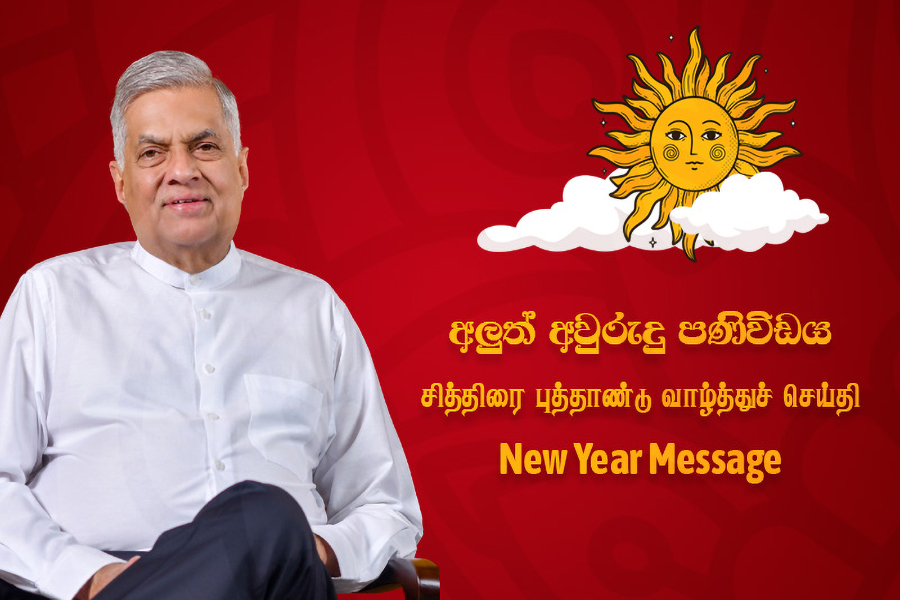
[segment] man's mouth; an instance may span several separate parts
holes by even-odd
[[[186,197],[184,198],[176,198],[166,202],[165,206],[175,205],[179,205],[196,203],[205,202],[209,200],[207,198],[195,197]]]

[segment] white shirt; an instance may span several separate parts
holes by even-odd
[[[335,580],[338,591],[348,591],[377,576],[392,555],[411,556],[421,535],[421,516],[408,466],[385,405],[369,353],[355,323],[332,289],[319,278],[232,248],[224,260],[201,274],[190,275],[147,253],[138,243],[121,243],[58,257],[35,266],[21,278],[0,319],[0,577],[28,591],[69,600],[97,569],[116,560],[100,550],[147,550],[163,531],[190,521],[205,503],[230,485],[248,479],[274,484],[288,491],[302,507],[314,531],[332,546],[343,577]]]

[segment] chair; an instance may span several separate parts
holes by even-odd
[[[434,563],[425,559],[410,559],[392,558],[380,576],[362,589],[359,593],[374,593],[402,589],[406,600],[439,600],[440,595],[439,584],[439,567]]]

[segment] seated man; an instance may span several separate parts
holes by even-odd
[[[57,257],[33,267],[21,278],[0,321],[0,598],[205,600],[333,598],[336,591],[349,591],[376,577],[393,555],[411,556],[421,535],[421,516],[406,460],[388,414],[366,345],[344,305],[327,284],[310,275],[236,249],[232,241],[248,182],[247,149],[241,146],[236,99],[200,59],[180,52],[156,52],[132,64],[119,80],[111,116],[116,160],[109,165],[116,191],[130,218],[138,240]],[[85,198],[85,211],[97,199]]]

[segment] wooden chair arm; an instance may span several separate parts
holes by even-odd
[[[406,600],[439,600],[439,569],[435,563],[425,559],[410,559],[392,558],[380,576],[359,592],[370,593],[382,592],[397,589],[402,589]]]

